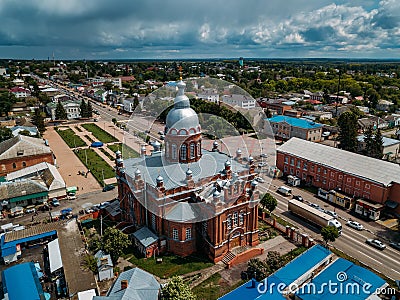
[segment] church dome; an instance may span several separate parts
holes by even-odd
[[[183,81],[179,81],[177,85],[178,87],[178,91],[177,95],[174,100],[174,106],[168,114],[166,120],[167,133],[172,134],[181,134],[185,135],[199,133],[200,129],[199,120],[197,114],[190,106],[190,102],[188,97],[184,93],[186,85]]]

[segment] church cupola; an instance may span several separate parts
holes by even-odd
[[[201,157],[201,129],[197,113],[191,108],[189,99],[185,94],[185,90],[186,84],[181,80],[177,83],[178,91],[174,101],[174,107],[171,109],[166,118],[165,137],[166,159],[171,162],[188,163],[198,161]]]

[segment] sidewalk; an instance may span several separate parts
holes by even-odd
[[[88,174],[87,178],[81,176],[77,176],[78,171],[86,170],[86,168],[82,162],[78,158],[58,134],[54,129],[54,127],[47,127],[47,129],[43,136],[43,137],[49,141],[49,145],[55,156],[57,158],[56,163],[58,170],[63,178],[67,186],[75,186],[79,187],[79,193],[83,193],[95,191],[100,189],[100,185],[93,176],[92,174]]]

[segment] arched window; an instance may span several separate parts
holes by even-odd
[[[201,156],[201,144],[199,141],[197,144],[197,156]]]
[[[176,159],[177,157],[177,148],[176,144],[172,144],[171,148],[172,154],[172,159]]]
[[[13,163],[12,165],[14,170],[16,167],[16,163]]]
[[[174,228],[173,229],[173,238],[172,236],[173,240],[179,240],[178,229]]]
[[[165,154],[168,159],[169,155],[169,144],[167,141],[165,144],[166,148],[165,146]]]
[[[193,158],[195,158],[195,144],[193,141],[190,145],[190,156],[191,160]]]
[[[26,162],[24,160],[22,163],[23,168],[24,167],[26,167]]]
[[[181,146],[180,153],[180,159],[182,160],[186,160],[187,156],[187,148],[186,144],[182,144]]]

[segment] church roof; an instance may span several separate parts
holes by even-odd
[[[145,181],[152,186],[156,186],[156,178],[160,175],[163,177],[164,185],[167,190],[181,186],[186,184],[186,171],[190,168],[194,182],[213,176],[224,170],[226,161],[231,159],[231,167],[232,171],[239,172],[247,170],[247,167],[237,162],[224,153],[208,151],[204,149],[202,151],[202,156],[200,160],[189,164],[185,163],[171,163],[166,160],[162,152],[154,153],[150,156],[128,159],[124,160],[126,170],[126,174],[133,178],[135,177],[135,171],[139,169]]]

